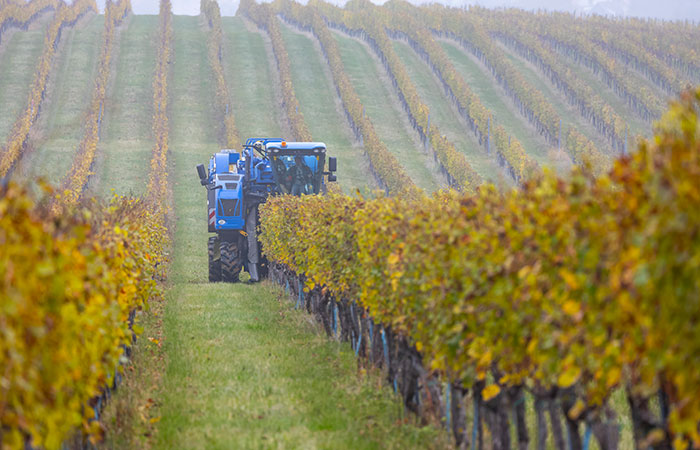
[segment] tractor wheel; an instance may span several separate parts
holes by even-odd
[[[239,275],[242,268],[241,261],[241,256],[239,250],[238,243],[229,241],[221,241],[221,266],[222,278],[224,282],[234,283],[239,281]]]
[[[218,236],[211,236],[208,241],[208,256],[209,282],[220,282],[222,278],[221,258],[220,243]]]
[[[269,277],[269,263],[266,257],[262,256],[260,260],[259,267],[258,271],[260,280],[261,280],[265,279]]]

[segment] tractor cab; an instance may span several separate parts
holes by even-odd
[[[319,194],[322,190],[324,174],[329,175],[328,181],[335,181],[335,175],[336,163],[335,158],[329,158],[329,171],[324,173],[326,147],[324,143],[318,142],[297,142],[276,141],[267,143],[266,149],[275,182],[280,193],[298,196],[303,195]]]

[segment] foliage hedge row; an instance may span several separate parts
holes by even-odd
[[[50,194],[37,201],[24,189],[12,183],[0,191],[0,291],[0,439],[4,448],[38,448],[57,449],[77,428],[96,438],[100,433],[100,424],[92,420],[95,414],[88,402],[112,384],[126,345],[130,346],[138,327],[130,328],[130,321],[133,311],[145,308],[148,299],[161,294],[155,282],[161,269],[157,264],[165,258],[160,237],[167,233],[143,201],[116,196],[106,206],[101,202],[55,212],[49,205]]]
[[[483,104],[478,97],[455,71],[447,57],[440,58],[440,49],[425,42],[430,56],[435,55],[436,59],[431,61],[435,64],[451,91],[462,112],[466,117],[472,127],[476,130],[479,141],[486,145],[490,128],[491,145],[495,150],[500,162],[505,165],[513,178],[520,183],[539,171],[536,163],[528,157],[519,141],[510,137],[503,126],[494,124],[491,113]],[[340,23],[351,29],[355,28],[362,29],[365,21],[360,18],[361,11],[371,8],[366,1],[354,1],[346,5],[346,9],[341,9],[324,2],[312,2],[330,22]],[[444,63],[444,67],[437,64]]]
[[[225,144],[227,148],[237,148],[241,143],[238,131],[236,126],[232,108],[230,104],[231,98],[226,82],[222,65],[223,53],[221,19],[220,9],[218,3],[214,0],[201,0],[200,12],[204,14],[209,24],[210,29],[207,41],[207,45],[209,61],[213,71],[216,85],[215,101],[219,116],[223,117],[224,124]]]
[[[169,142],[168,97],[168,84],[173,54],[172,42],[173,38],[172,11],[172,5],[170,0],[160,0],[159,28],[156,61],[153,85],[153,106],[154,114],[152,127],[155,140],[155,144],[153,149],[147,188],[147,196],[148,202],[164,223],[170,211],[170,201],[168,164]]]
[[[487,184],[474,195],[452,192],[414,199],[398,197],[369,200],[339,196],[275,197],[261,209],[261,239],[266,256],[305,276],[309,287],[323,286],[338,298],[356,299],[378,321],[412,340],[428,366],[469,388],[479,380],[489,383],[481,394],[487,401],[508,387],[524,385],[532,390],[567,389],[578,398],[568,415],[574,419],[599,413],[612,392],[624,385],[632,397],[647,398],[661,389],[668,398],[669,411],[667,428],[654,436],[700,445],[700,295],[700,130],[700,88],[672,107],[662,124],[653,143],[642,143],[635,155],[619,159],[608,174],[595,179],[577,169],[567,181],[548,172],[524,183],[521,189],[504,193]]]
[[[77,0],[69,6],[62,2],[58,2],[58,8],[45,36],[43,52],[38,64],[27,100],[27,105],[14,124],[0,155],[0,178],[6,177],[22,153],[31,127],[37,119],[44,96],[47,82],[58,43],[63,27],[72,25],[83,15],[89,11],[98,11],[94,0]]]
[[[85,134],[74,157],[72,167],[62,183],[60,200],[69,205],[75,205],[82,195],[89,178],[92,173],[92,167],[96,156],[102,117],[104,113],[104,104],[109,77],[115,37],[115,29],[131,10],[130,0],[120,0],[116,2],[107,2],[105,12],[105,24],[102,39],[98,71],[90,104],[86,116],[86,122]]]
[[[239,13],[245,14],[260,27],[267,31],[271,40],[274,56],[277,63],[282,93],[282,101],[295,141],[312,141],[311,134],[304,120],[303,114],[299,110],[299,103],[296,97],[292,80],[289,58],[281,33],[278,20],[269,4],[257,4],[253,1],[240,2]]]
[[[321,16],[316,9],[302,6],[294,2],[280,2],[273,3],[274,7],[284,15],[287,20],[291,20],[310,30],[318,39],[331,71],[336,89],[341,99],[347,117],[355,133],[362,141],[363,147],[369,161],[370,168],[380,184],[393,194],[416,192],[417,188],[396,158],[379,138],[371,122],[364,112],[364,108],[346,73],[336,42]]]
[[[616,153],[621,153],[624,149],[628,127],[624,119],[597,93],[580,77],[569,69],[562,62],[560,57],[524,24],[518,21],[504,21],[485,10],[479,10],[479,16],[476,20],[483,26],[540,68],[558,89],[566,95],[568,101],[578,109],[580,114],[594,126],[603,137],[607,138]]]
[[[385,29],[388,18],[381,14],[384,10],[372,6],[364,5],[368,7],[358,11],[352,15],[346,15],[334,14],[333,20],[338,19],[342,21],[335,23],[352,31],[361,30],[369,41],[375,46],[397,89],[411,121],[423,138],[428,140],[438,162],[446,172],[451,183],[454,187],[471,192],[482,182],[481,177],[476,173],[462,153],[458,152],[450,141],[440,133],[438,126],[430,121],[429,108],[421,99],[403,64],[395,52]]]

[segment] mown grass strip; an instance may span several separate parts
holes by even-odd
[[[100,149],[102,156],[98,161],[96,172],[98,180],[97,191],[106,196],[113,190],[119,194],[129,193],[140,195],[145,189],[153,140],[152,124],[153,104],[150,100],[153,96],[152,86],[158,25],[158,16],[131,16],[121,32],[119,50],[114,54],[116,71],[112,94],[106,101]]]
[[[239,17],[222,17],[223,43],[224,52],[223,65],[226,78],[232,97],[237,100],[231,105],[241,137],[282,137],[282,128],[278,122],[277,105],[274,92],[271,88],[273,81],[269,60],[266,56],[265,43],[260,33],[248,29],[243,19]]]

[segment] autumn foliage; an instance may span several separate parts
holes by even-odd
[[[161,238],[168,233],[143,201],[118,196],[102,204],[95,201],[55,214],[49,204],[53,192],[36,199],[24,188],[11,184],[0,191],[0,293],[0,434],[3,444],[13,448],[24,448],[26,443],[35,448],[55,449],[78,428],[89,434],[100,433],[99,423],[91,421],[95,413],[88,405],[90,400],[112,384],[126,345],[130,345],[139,327],[129,327],[134,311],[143,309],[150,298],[161,294],[155,280],[161,277],[166,257]]]
[[[700,410],[699,335],[700,225],[700,90],[686,94],[665,116],[652,143],[643,142],[633,155],[618,160],[608,174],[595,178],[576,169],[567,181],[548,172],[523,184],[521,189],[503,193],[486,184],[474,196],[452,192],[414,199],[395,197],[370,200],[340,196],[318,197],[276,197],[262,207],[261,237],[267,256],[306,277],[309,287],[324,286],[338,298],[354,298],[372,314],[373,318],[412,340],[430,367],[467,387],[497,373],[482,395],[495,396],[503,387],[523,385],[537,389],[566,388],[574,392],[578,400],[569,415],[592,414],[606,402],[612,391],[626,385],[632,397],[644,398],[661,389],[667,396],[669,411],[666,439],[689,440],[700,447]]]

